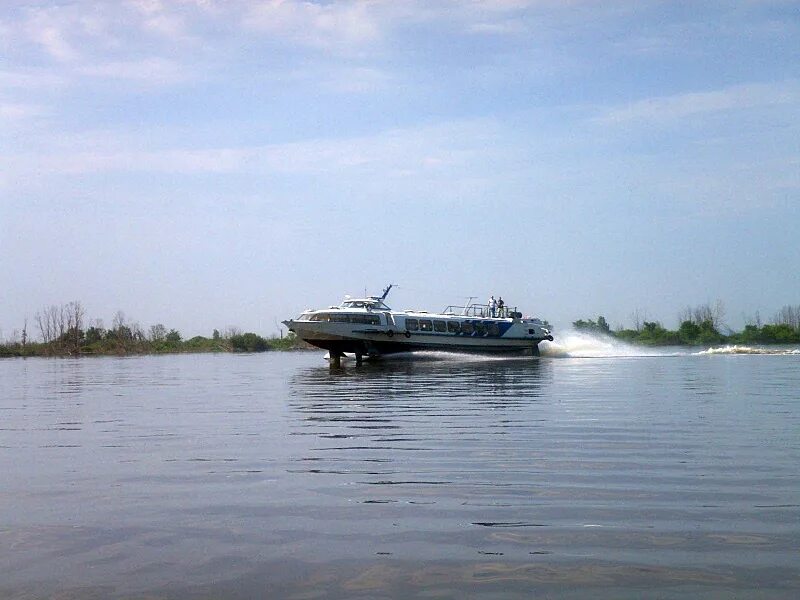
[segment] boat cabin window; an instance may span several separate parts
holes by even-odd
[[[427,319],[421,319],[419,322],[421,331],[432,331],[433,329],[433,324],[431,320]]]
[[[368,300],[350,300],[344,301],[341,305],[342,308],[364,308],[374,310],[391,310],[379,299],[370,299]]]
[[[301,321],[310,320],[311,315],[309,314],[311,313],[304,312],[299,316],[297,320]]]
[[[322,321],[326,322],[330,321],[330,314],[326,313],[317,313],[312,315],[311,315],[309,320],[314,321]]]
[[[330,321],[338,323],[347,323],[351,322],[350,315],[346,314],[339,313],[335,313],[330,315]]]
[[[475,322],[474,326],[475,332],[476,334],[481,336],[486,334],[486,327],[485,323],[478,321],[479,322]]]
[[[491,322],[488,324],[487,331],[488,329],[488,334],[492,336],[499,336],[500,334],[499,326],[497,322]]]
[[[461,331],[461,327],[460,322],[451,320],[447,322],[447,328],[448,332],[453,333],[458,333]]]
[[[417,319],[407,318],[405,321],[406,325],[406,329],[409,331],[417,331],[419,328],[419,322]]]
[[[350,315],[351,319],[351,322],[356,323],[363,324],[376,325],[380,325],[381,321],[379,315],[367,314],[357,314],[355,315]]]
[[[464,321],[461,326],[461,331],[465,334],[470,335],[474,332],[474,328],[472,322],[466,321]]]
[[[447,329],[446,322],[437,320],[433,322],[434,330],[437,332],[446,332]]]

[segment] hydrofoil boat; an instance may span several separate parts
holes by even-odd
[[[522,315],[516,308],[505,307],[493,310],[489,306],[469,302],[464,306],[448,306],[442,312],[434,313],[418,310],[394,311],[384,302],[393,285],[388,285],[382,295],[363,298],[346,297],[340,305],[322,309],[306,310],[297,318],[283,321],[284,325],[301,339],[314,346],[328,350],[331,362],[337,364],[345,353],[353,353],[359,363],[366,357],[372,359],[388,354],[403,352],[427,351],[466,352],[486,354],[522,354],[539,355],[538,344],[544,340],[554,340],[548,324],[537,318]]]

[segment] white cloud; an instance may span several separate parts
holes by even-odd
[[[268,33],[279,38],[287,38],[297,42],[320,47],[339,47],[358,46],[376,40],[382,34],[376,10],[381,4],[358,1],[335,2],[328,4],[320,4],[308,1],[266,0],[251,7],[247,12],[243,20],[245,27]]]
[[[796,81],[771,84],[747,84],[727,87],[717,91],[687,93],[661,97],[650,98],[612,109],[596,121],[608,124],[616,124],[632,122],[667,122],[699,114],[783,104],[794,104],[800,102],[800,86]]]
[[[147,18],[144,22],[145,28],[151,31],[167,37],[174,38],[184,37],[186,34],[183,20],[173,15],[165,14],[160,14]]]
[[[498,11],[503,12],[517,10],[525,8],[534,3],[530,0],[481,0],[470,3],[471,7],[482,10],[489,11]]]
[[[160,0],[134,0],[130,3],[142,18],[141,27],[146,31],[172,39],[188,38],[186,22],[182,15],[178,13],[174,4],[168,7]],[[182,7],[178,5],[178,10]]]
[[[7,90],[11,89],[30,90],[35,90],[50,89],[64,85],[67,82],[64,76],[47,70],[39,69],[18,69],[16,70],[0,70],[0,89]]]
[[[152,15],[157,14],[164,9],[163,3],[159,0],[130,0],[130,4],[137,10],[146,15]]]
[[[170,44],[160,49],[171,56],[179,51],[176,42],[193,41],[188,29],[202,25],[204,16],[209,16],[200,2],[162,2],[158,0],[139,0],[123,3],[100,3],[84,0],[75,0],[74,2],[35,6],[20,11],[0,27],[0,33],[7,29],[14,38],[7,44],[10,52],[15,51],[23,61],[26,57],[26,45],[32,44],[43,50],[45,54],[61,66],[113,60],[126,61],[135,60],[142,54],[153,54],[160,51],[154,44],[154,35]]]
[[[392,79],[389,74],[379,69],[364,67],[346,67],[341,69],[329,70],[320,78],[321,86],[335,93],[350,93],[355,94],[377,92],[388,87]]]
[[[468,164],[488,145],[486,136],[491,136],[496,125],[490,121],[477,120],[425,127],[391,130],[368,136],[340,139],[320,139],[256,146],[199,149],[193,148],[149,149],[142,140],[129,139],[117,132],[100,132],[96,134],[67,137],[36,154],[16,154],[1,157],[18,180],[23,181],[30,173],[44,171],[51,174],[132,173],[202,174],[251,173],[263,176],[301,174],[337,174],[344,170],[365,170],[383,174],[427,174]]]
[[[13,122],[17,122],[49,114],[49,110],[40,105],[0,101],[0,120]]]
[[[77,71],[84,75],[95,77],[125,80],[157,85],[182,82],[190,78],[188,70],[178,62],[162,58],[153,57],[139,60],[105,62],[82,67]]]
[[[501,0],[490,2],[430,2],[411,0],[406,2],[354,0],[319,2],[307,0],[168,0],[128,0],[123,3],[98,3],[91,0],[74,0],[68,3],[34,6],[21,11],[0,26],[15,38],[4,42],[23,59],[31,54],[26,46],[32,42],[53,59],[63,77],[84,75],[143,81],[142,70],[152,66],[155,80],[164,83],[184,80],[176,66],[180,63],[196,63],[199,51],[220,61],[234,62],[243,58],[239,51],[264,41],[275,42],[273,51],[279,55],[294,43],[338,56],[357,53],[361,61],[330,76],[321,75],[320,86],[335,92],[360,93],[384,88],[388,83],[387,70],[376,67],[385,52],[397,51],[396,45],[410,42],[403,30],[421,27],[426,35],[451,35],[455,32],[501,35],[515,34],[530,28],[532,20],[523,18],[533,11],[548,13],[559,10],[553,1]],[[319,71],[319,65],[303,65],[311,72]],[[203,39],[202,50],[197,42]]]
[[[503,20],[491,22],[476,22],[467,26],[467,31],[472,33],[481,34],[499,35],[518,34],[525,31],[524,25],[518,21],[514,20]]]
[[[45,13],[41,13],[28,23],[28,33],[31,39],[45,50],[51,57],[60,62],[67,62],[72,61],[78,58],[79,54],[67,40],[61,27]]]

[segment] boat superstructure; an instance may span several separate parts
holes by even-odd
[[[394,311],[384,301],[393,286],[389,285],[381,295],[358,298],[346,297],[341,304],[323,309],[307,310],[295,319],[283,321],[287,328],[309,344],[328,350],[332,361],[337,361],[345,353],[354,353],[359,363],[364,356],[374,358],[386,354],[427,350],[485,353],[528,353],[535,356],[539,354],[538,345],[543,340],[553,341],[548,325],[540,319],[522,315],[516,308],[503,308],[493,314],[488,306],[469,302],[464,306],[449,306],[439,313],[416,310]]]

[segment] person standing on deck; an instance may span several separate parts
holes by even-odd
[[[504,311],[505,313],[505,305],[503,300],[502,297],[499,297],[497,302],[498,314],[501,318],[505,316]]]
[[[491,295],[488,302],[488,307],[490,316],[493,318],[496,316],[497,302],[494,296],[492,295]]]

